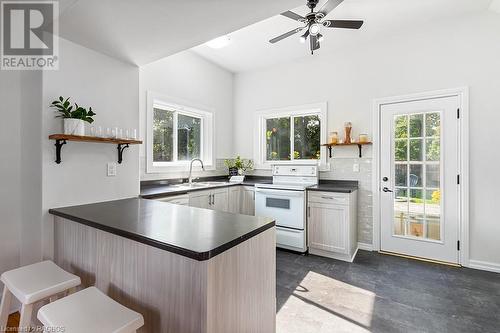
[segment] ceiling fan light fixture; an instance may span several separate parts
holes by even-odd
[[[225,36],[218,37],[205,43],[205,45],[213,49],[220,49],[230,44],[231,40],[230,36],[228,35],[223,35]]]
[[[320,32],[320,24],[316,23],[313,23],[309,28],[309,33],[313,36],[315,36],[319,34]]]
[[[318,38],[318,42],[323,42],[324,38],[324,36],[323,35],[319,33],[317,36]]]
[[[304,36],[300,36],[299,39],[300,43],[305,43],[307,38]]]

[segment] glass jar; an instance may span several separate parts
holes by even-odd
[[[329,143],[332,144],[337,144],[338,142],[338,132],[330,132],[329,135]]]
[[[359,134],[359,143],[365,143],[369,142],[368,135],[366,134]]]

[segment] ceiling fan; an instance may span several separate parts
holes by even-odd
[[[320,0],[308,0],[306,6],[310,8],[311,12],[305,15],[305,17],[299,15],[291,11],[287,11],[280,14],[284,16],[303,24],[303,26],[294,29],[288,32],[269,40],[270,43],[274,43],[307,29],[304,34],[300,36],[300,41],[304,43],[309,36],[311,53],[320,48],[320,43],[323,39],[323,35],[321,33],[321,28],[337,28],[358,29],[363,25],[363,21],[357,20],[325,20],[326,15],[338,6],[344,0],[328,0],[316,13],[314,10]]]

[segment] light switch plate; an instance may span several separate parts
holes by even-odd
[[[353,172],[360,172],[360,165],[358,163],[354,163],[356,164],[353,164]]]
[[[117,172],[117,167],[116,163],[107,163],[107,176],[109,177],[116,176]]]

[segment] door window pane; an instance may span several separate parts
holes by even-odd
[[[407,181],[407,164],[396,164],[395,167],[395,182],[396,186],[408,186]]]
[[[410,183],[410,187],[422,187],[423,181],[423,176],[422,167],[424,167],[420,164],[416,165],[410,165],[410,180],[409,178]]]
[[[403,140],[396,140],[395,143],[395,161],[407,161],[407,145],[408,141],[405,139],[401,139]]]
[[[427,161],[439,161],[440,159],[440,140],[438,139],[426,139],[426,157]]]
[[[433,188],[439,188],[440,186],[440,165],[438,164],[427,164],[426,167],[426,187]]]
[[[437,113],[428,113],[425,115],[426,129],[426,137],[436,137],[440,136],[440,113],[436,112]]]
[[[156,108],[153,109],[153,162],[168,162],[173,161],[173,116],[175,112]]]
[[[290,135],[290,117],[284,118],[276,118],[266,119],[266,154],[267,160],[291,160],[290,152],[291,148]]]
[[[423,114],[414,114],[409,117],[410,129],[410,137],[422,137],[423,135]]]
[[[409,235],[417,237],[423,237],[424,233],[424,221],[425,213],[424,208],[423,191],[419,189],[410,189],[409,218]]]
[[[409,140],[410,146],[410,160],[413,161],[422,161],[422,148],[423,140],[421,139],[411,139]]]
[[[194,158],[200,158],[201,136],[201,119],[181,114],[178,114],[178,124],[177,128],[178,142],[178,160],[190,160]]]
[[[395,188],[394,205],[394,234],[399,235],[405,235],[406,226],[406,222],[408,219],[408,192],[406,188]]]
[[[320,121],[319,116],[315,115],[307,116],[294,117],[294,159],[320,159]]]
[[[408,136],[408,118],[405,114],[401,116],[396,116],[395,119],[395,138],[407,138]]]

